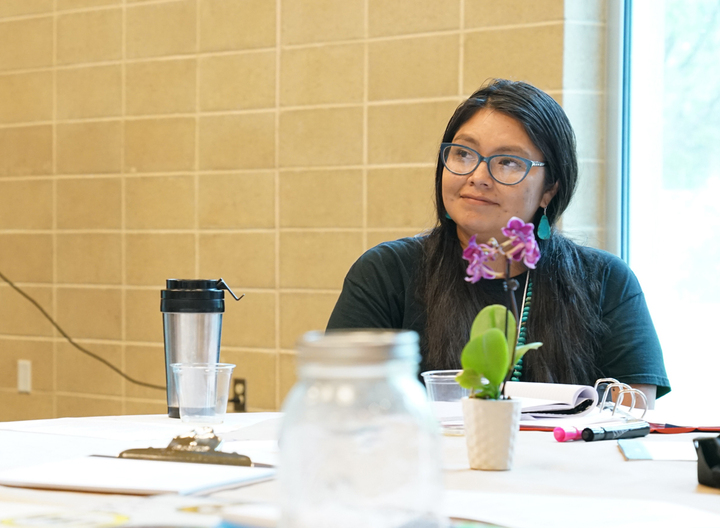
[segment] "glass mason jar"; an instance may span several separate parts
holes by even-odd
[[[304,335],[297,346],[298,381],[289,394],[283,406],[284,416],[280,437],[281,528],[369,528],[435,528],[447,525],[439,510],[442,484],[439,436],[424,390],[417,377],[419,355],[417,333],[406,331],[362,330],[358,331],[312,332]]]

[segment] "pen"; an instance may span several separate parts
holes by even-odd
[[[588,442],[593,441],[640,437],[645,436],[650,433],[650,427],[649,423],[642,421],[636,421],[622,424],[599,426],[585,428],[582,432],[582,439]]]

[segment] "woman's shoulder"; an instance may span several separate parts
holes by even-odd
[[[574,247],[585,268],[587,275],[602,283],[603,296],[606,302],[615,305],[643,292],[636,276],[628,264],[618,256],[604,250],[570,242]]]
[[[420,261],[422,257],[424,236],[419,235],[414,237],[409,237],[383,242],[365,251],[352,266],[350,274],[354,276],[364,276],[380,274],[387,275],[410,275]]]
[[[379,262],[399,261],[405,263],[411,264],[417,262],[422,254],[425,236],[418,235],[413,237],[407,237],[381,243],[367,250],[360,258],[360,260]]]
[[[618,273],[632,273],[626,262],[616,255],[604,250],[593,247],[575,244],[580,255],[590,264],[600,269],[607,270]]]
[[[585,267],[600,270],[604,270],[608,269],[620,272],[631,272],[627,264],[619,257],[607,251],[593,247],[580,244],[567,237],[558,234],[555,239],[556,241],[555,248],[552,252],[556,254],[555,258],[572,258]]]

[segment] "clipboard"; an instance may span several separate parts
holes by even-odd
[[[222,442],[210,427],[202,427],[189,433],[176,436],[170,443],[167,448],[140,448],[125,450],[119,454],[117,458],[144,460],[210,464],[238,466],[256,466],[249,457],[235,453],[217,451]]]

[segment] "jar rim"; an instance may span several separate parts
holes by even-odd
[[[390,360],[419,360],[418,333],[409,330],[371,329],[358,329],[354,330],[343,330],[313,331],[305,333],[298,341],[296,347],[299,362],[314,362],[352,364],[362,364],[382,362]]]

